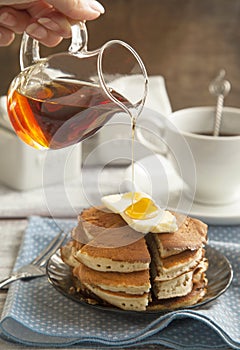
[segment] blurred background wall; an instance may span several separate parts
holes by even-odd
[[[222,67],[227,71],[227,78],[231,81],[232,87],[231,93],[226,101],[227,105],[240,107],[240,0],[105,0],[101,0],[106,9],[106,13],[97,20],[88,23],[89,37],[89,48],[93,49],[101,45],[107,40],[117,38],[126,41],[136,49],[142,58],[150,75],[163,75],[166,80],[166,84],[173,110],[184,107],[198,105],[215,104],[215,99],[208,93],[208,85]],[[1,78],[0,93],[5,95],[10,82],[19,70],[18,58],[20,37],[9,47],[0,49],[0,74]],[[64,42],[59,48],[49,50],[42,48],[42,56],[46,55],[50,52],[59,51],[66,48],[68,43]]]

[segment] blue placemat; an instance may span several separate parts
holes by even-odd
[[[94,308],[79,304],[66,298],[57,292],[49,283],[46,277],[40,278],[26,282],[20,281],[16,282],[10,287],[5,306],[1,319],[1,337],[31,346],[42,346],[65,347],[70,345],[87,348],[106,347],[125,347],[141,345],[145,347],[151,344],[163,345],[176,349],[219,349],[229,347],[240,349],[240,233],[240,226],[225,227],[213,226],[209,228],[210,244],[224,254],[232,264],[234,272],[234,277],[230,288],[213,303],[200,309],[182,310],[169,313],[161,316],[141,314],[127,315],[99,310]],[[59,229],[58,225],[66,230],[70,230],[77,222],[73,220],[54,220],[37,217],[31,217],[19,252],[15,267],[18,267],[30,261],[55,234]]]

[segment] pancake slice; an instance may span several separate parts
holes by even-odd
[[[159,300],[154,300],[148,305],[147,310],[155,310],[162,311],[173,310],[191,306],[196,304],[203,299],[207,291],[207,283],[203,275],[202,280],[198,282],[193,284],[193,287],[190,293],[186,295],[185,296],[172,298]]]
[[[154,294],[157,299],[167,299],[186,295],[191,292],[193,285],[192,276],[193,278],[193,271],[189,271],[189,272],[183,274],[173,279],[165,281],[154,281],[153,283],[153,287],[152,287]]]
[[[176,297],[184,296],[190,293],[193,287],[193,283],[196,283],[203,279],[206,269],[207,271],[208,264],[206,258],[200,262],[200,263],[196,268],[173,279],[165,281],[158,281],[154,280],[153,282],[152,289],[156,298],[158,299],[168,299]]]
[[[126,226],[123,233],[122,230],[115,232],[112,236],[109,230],[104,234],[98,236],[88,244],[84,245],[75,253],[75,257],[78,261],[95,270],[100,271],[131,272],[145,270],[149,268],[151,259],[144,237],[143,237],[132,243],[127,245],[110,248],[105,248],[105,236],[109,243],[111,238],[114,242],[121,237],[132,235],[132,229]]]
[[[207,225],[201,221],[193,218],[187,217],[178,229],[177,231],[170,233],[153,233],[153,236],[160,254],[161,258],[165,258],[173,255],[178,254],[186,250],[196,250],[202,248],[207,242]]]
[[[154,264],[152,266],[152,278],[155,280],[163,281],[172,279],[195,268],[201,260],[204,252],[205,251],[201,248],[195,251],[187,250],[175,255],[170,256],[165,258],[161,258],[160,253],[155,242],[154,235],[150,233],[146,238],[149,250],[151,254],[151,258]]]
[[[147,307],[149,300],[149,294],[147,293],[135,295],[134,294],[130,294],[119,292],[111,292],[89,284],[85,284],[86,287],[94,294],[100,298],[108,303],[117,307],[124,310],[145,311]]]
[[[136,272],[129,273],[105,272],[96,271],[89,268],[82,264],[79,264],[73,271],[73,275],[77,277],[84,285],[90,285],[106,290],[114,292],[123,292],[129,294],[141,294],[148,293],[151,287],[150,282],[149,270],[140,271]]]

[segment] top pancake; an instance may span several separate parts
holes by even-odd
[[[78,217],[79,222],[82,222],[83,228],[84,226],[85,231],[87,231],[90,236],[94,237],[99,234],[99,229],[101,228],[105,229],[106,228],[110,228],[112,229],[127,226],[126,222],[125,222],[119,214],[116,214],[110,211],[106,208],[102,206],[103,207],[91,207],[83,210],[79,216]]]
[[[82,247],[76,254],[77,259],[91,268],[102,271],[109,271],[127,272],[141,270],[148,268],[151,258],[143,235],[129,227],[124,221],[119,214],[113,213],[103,207],[96,208],[92,207],[82,211],[78,218],[79,222],[77,228],[72,232],[73,239],[85,243],[81,241],[82,236],[87,235],[89,242]],[[168,257],[182,252],[186,250],[198,250],[206,243],[207,233],[207,225],[198,220],[186,216],[177,231],[170,233],[153,233],[156,244],[162,258]],[[180,216],[175,214],[179,223],[180,221]],[[121,267],[121,262],[125,263],[123,269]]]
[[[150,260],[150,255],[143,235],[129,227],[119,215],[110,212],[104,208],[92,208],[86,209],[78,216],[79,222],[77,226],[72,232],[72,238],[77,241],[83,242],[82,238],[87,236],[92,238],[78,250],[75,254],[76,259],[87,266],[95,270],[102,271],[107,271],[128,272],[144,270],[149,268]]]
[[[186,217],[186,218],[176,232],[168,233],[153,233],[155,241],[159,250],[161,258],[164,258],[173,255],[178,254],[186,250],[195,250],[199,249],[204,246],[207,242],[207,225],[201,221],[190,217]]]

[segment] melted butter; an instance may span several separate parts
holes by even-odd
[[[151,199],[149,198],[142,198],[136,202],[132,204],[127,208],[125,209],[124,213],[128,216],[133,219],[142,220],[146,220],[156,216],[158,213],[158,209]]]

